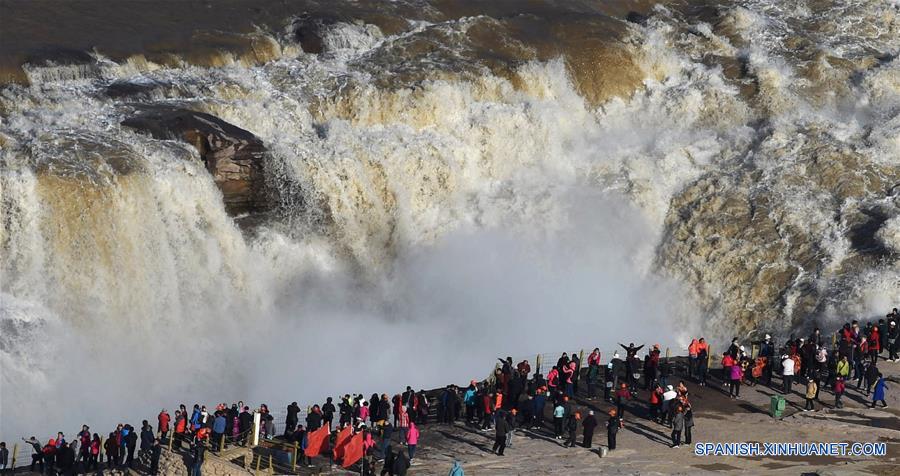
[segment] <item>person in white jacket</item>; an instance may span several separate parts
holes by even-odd
[[[783,394],[790,394],[792,387],[792,383],[794,375],[794,368],[795,364],[794,360],[787,355],[782,355],[783,379]]]

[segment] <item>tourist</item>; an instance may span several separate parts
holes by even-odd
[[[134,465],[134,453],[136,449],[137,445],[138,437],[137,433],[134,428],[130,425],[126,425],[128,432],[123,438],[127,451],[127,458],[125,463],[128,467],[133,469]]]
[[[662,396],[663,398],[661,423],[670,426],[673,418],[676,401],[678,394],[674,389],[672,385],[668,385]]]
[[[301,410],[299,406],[296,401],[287,406],[287,410],[285,422],[285,434],[293,433],[299,421],[299,414]]]
[[[582,366],[582,360],[579,353],[573,352],[570,362],[570,366],[573,370],[573,393],[569,396],[573,397],[578,391],[578,385],[580,378],[580,374]]]
[[[5,473],[7,468],[9,464],[8,459],[9,461],[9,451],[7,448],[6,442],[0,442],[0,473]]]
[[[85,466],[85,470],[98,470],[100,461],[99,462],[101,447],[101,440],[100,436],[96,433],[94,433],[91,440],[89,444],[89,452],[90,456],[88,462]]]
[[[22,440],[31,445],[33,451],[32,456],[32,461],[30,467],[30,472],[35,472],[35,467],[38,466],[40,470],[40,474],[44,472],[44,466],[43,457],[42,446],[35,436],[32,436],[28,439],[22,438]]]
[[[460,461],[455,461],[454,460],[453,465],[448,474],[448,476],[465,476],[464,470],[463,469],[459,462]]]
[[[166,439],[169,431],[170,416],[164,407],[157,416],[159,437],[162,441]]]
[[[162,450],[159,438],[154,438],[150,453],[150,472],[153,476],[159,473],[159,462],[161,455],[161,450]]]
[[[880,374],[879,370],[875,362],[868,362],[866,365],[865,376],[866,396],[870,395],[872,388],[875,384]]]
[[[383,452],[384,458],[382,470],[380,473],[381,476],[394,476],[394,464],[396,456],[391,447],[388,445],[384,453]],[[386,420],[386,424],[390,424],[390,422]]]
[[[89,425],[83,425],[82,429],[76,436],[75,442],[76,441],[80,443],[78,458],[85,466],[89,464],[90,458],[90,445],[92,436],[89,430]]]
[[[889,320],[889,326],[886,335],[886,340],[888,352],[888,360],[895,362],[900,362],[900,343],[900,328],[895,317],[895,319]]]
[[[563,380],[565,384],[564,390],[566,395],[570,397],[574,397],[574,381],[576,370],[576,360],[572,360],[567,364],[563,368]]]
[[[596,396],[596,384],[600,374],[601,354],[599,348],[595,348],[588,357],[588,371],[587,375],[588,399],[594,399]]]
[[[395,476],[405,476],[410,466],[410,461],[407,457],[405,453],[400,452],[395,456],[392,467],[392,471]]]
[[[476,387],[474,381],[473,381],[466,390],[463,398],[463,402],[466,408],[466,424],[470,426],[474,424],[474,420],[475,416],[477,403],[476,399],[477,393]]]
[[[482,415],[481,430],[486,431],[490,429],[493,418],[493,413],[494,401],[496,394],[484,392],[481,398],[481,404],[480,406]]]
[[[805,396],[806,403],[803,411],[815,411],[813,401],[816,397],[818,386],[815,379],[811,378],[808,378]]]
[[[688,347],[688,355],[689,359],[688,374],[689,377],[693,378],[697,375],[698,365],[698,360],[700,351],[700,347],[699,342],[695,337],[691,342]]]
[[[740,398],[740,386],[744,373],[741,364],[733,359],[729,354],[724,358],[730,360],[731,364],[729,368],[730,378],[730,383],[729,394],[732,399]]]
[[[205,450],[206,452],[205,441],[201,438],[195,437],[191,444],[190,455],[191,457],[190,476],[201,476],[201,470],[205,457]]]
[[[624,426],[623,420],[614,408],[609,411],[609,419],[607,423],[607,428],[608,446],[609,450],[616,450],[616,436],[618,431]]]
[[[316,430],[323,426],[324,417],[320,408],[319,405],[314,405],[311,410],[308,414],[306,418],[307,427],[307,431],[311,432]]]
[[[506,448],[511,448],[514,432],[517,426],[516,422],[517,416],[517,410],[514,408],[509,411],[505,413],[505,418],[508,426],[506,436]]]
[[[787,355],[782,355],[782,376],[783,386],[782,393],[787,395],[791,393],[792,387],[792,382],[794,374],[795,361]]]
[[[835,404],[835,408],[843,408],[842,397],[845,391],[845,383],[843,377],[838,377],[834,385]]]
[[[590,449],[592,446],[592,440],[594,431],[598,423],[595,417],[594,411],[590,410],[587,416],[582,423],[583,434],[583,438],[582,447]]]
[[[152,426],[150,426],[147,420],[143,420],[142,425],[140,437],[140,454],[145,455],[149,452],[153,444],[155,437],[153,431]]]
[[[211,448],[214,451],[219,451],[224,449],[223,438],[224,437],[227,424],[227,420],[223,411],[220,410],[216,412],[213,422]],[[274,434],[274,430],[268,433],[270,435]],[[271,416],[269,416],[271,422]]]
[[[699,339],[700,348],[698,358],[698,383],[700,387],[706,386],[706,379],[709,363],[709,348],[704,338]]]
[[[120,446],[117,442],[117,437],[116,432],[110,432],[107,440],[104,445],[107,461],[107,468],[111,470],[118,466]]]
[[[74,476],[75,473],[74,468],[76,460],[75,452],[68,443],[64,441],[57,451],[56,458],[56,464],[63,476]]]
[[[547,378],[547,384],[552,395],[555,395],[559,391],[560,377],[560,371],[558,367],[554,365],[548,373]]]
[[[333,398],[327,396],[326,403],[321,406],[322,418],[323,424],[327,425],[330,431],[332,428],[333,416],[336,411],[336,407],[333,403]],[[312,428],[309,430],[312,431]]]
[[[560,402],[555,405],[553,412],[554,433],[555,439],[562,439],[563,424],[564,420],[565,413],[565,409],[561,402]]]
[[[874,392],[872,396],[872,403],[871,407],[874,408],[876,407],[876,403],[880,401],[884,407],[887,407],[885,396],[885,391],[887,388],[886,381],[882,374],[878,373],[876,382],[874,386]]]
[[[649,415],[651,420],[655,421],[659,421],[662,408],[663,396],[663,388],[657,383],[654,387],[649,396]]]
[[[674,415],[672,421],[672,428],[673,430],[671,434],[672,444],[672,448],[678,448],[681,443],[681,437],[685,424],[683,409],[681,405],[676,405],[674,409]]]
[[[492,452],[500,456],[504,456],[504,450],[506,446],[506,437],[509,430],[506,418],[501,415],[495,423],[495,442],[492,448]]]
[[[407,445],[407,438],[411,423],[409,413],[406,406],[401,405],[399,408],[399,414],[396,427],[399,432],[400,440],[402,445]]]
[[[420,433],[418,428],[414,422],[409,422],[409,427],[408,431],[406,435],[406,443],[408,448],[409,460],[413,461]]]
[[[565,447],[576,447],[576,434],[578,422],[581,418],[579,412],[574,412],[566,416],[566,429],[568,433],[568,437],[566,442],[564,444]]]
[[[686,401],[686,393],[685,395],[685,402],[683,407],[684,413],[684,430],[685,438],[684,440],[685,444],[690,445],[692,442],[692,429],[694,425],[694,420],[693,416],[692,407],[689,402]]]
[[[624,416],[625,404],[626,401],[632,398],[631,392],[628,391],[627,385],[623,382],[620,387],[616,392],[615,397],[616,407],[618,415]]]

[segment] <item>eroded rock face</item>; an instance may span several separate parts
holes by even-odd
[[[147,133],[158,139],[177,140],[189,143],[195,147],[222,193],[226,209],[231,215],[261,211],[269,207],[264,176],[264,161],[267,151],[261,140],[251,133],[209,114],[164,106],[144,107],[134,116],[123,121],[122,125]]]
[[[783,332],[812,325],[833,311],[846,316],[842,306],[864,273],[881,265],[896,265],[900,257],[883,239],[881,228],[900,211],[900,197],[893,193],[891,185],[900,181],[900,168],[878,164],[855,152],[834,147],[817,146],[802,149],[791,157],[780,156],[776,150],[770,160],[757,162],[738,169],[713,172],[689,185],[673,198],[665,224],[666,232],[658,252],[660,264],[695,288],[711,317],[711,329],[740,335],[759,328]]]

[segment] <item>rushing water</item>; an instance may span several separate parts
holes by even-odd
[[[900,302],[900,23],[896,2],[742,2],[665,5],[609,3],[600,8],[568,2],[349,3],[326,10],[312,2],[296,10],[271,2],[189,2],[147,13],[148,42],[123,36],[122,13],[114,8],[90,19],[97,28],[39,30],[2,47],[8,83],[0,92],[0,242],[2,281],[0,308],[0,437],[73,429],[87,420],[96,430],[195,400],[308,401],[333,392],[367,392],[408,384],[428,386],[478,377],[496,356],[644,340],[676,345],[699,331],[715,338],[763,330],[782,334],[811,325],[876,315]],[[148,103],[206,112],[255,134],[268,148],[264,166],[273,204],[265,214],[230,216],[216,185],[192,145],[144,136],[120,123]],[[42,2],[4,3],[10,32],[28,31]],[[96,47],[88,54],[44,46]],[[182,24],[184,15],[200,18],[192,30]]]

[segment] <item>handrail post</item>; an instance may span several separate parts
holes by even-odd
[[[225,435],[224,433],[221,435],[219,449],[220,452],[224,451],[225,443]]]
[[[535,374],[541,373],[541,354],[537,354],[536,361],[535,369]]]
[[[18,443],[14,444],[13,452],[10,469],[14,472],[16,467],[17,456],[18,448]]]
[[[299,445],[298,447],[298,442],[295,441],[293,444],[292,471],[296,472],[297,461],[298,451]]]

